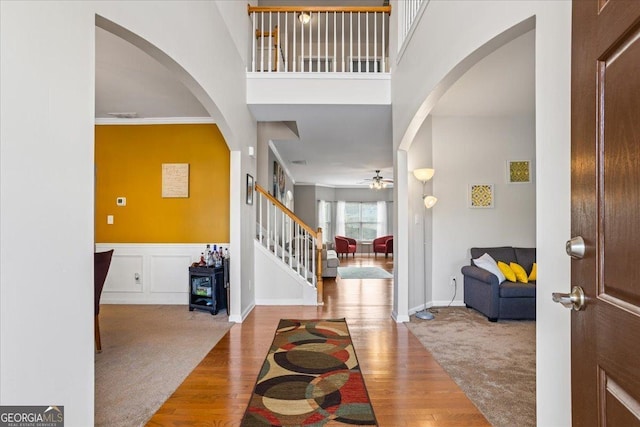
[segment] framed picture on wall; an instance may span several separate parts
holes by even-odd
[[[531,162],[528,160],[508,160],[507,163],[507,183],[531,183],[531,171],[530,166]]]
[[[252,205],[253,204],[254,184],[254,180],[252,176],[253,175],[247,174],[246,189],[246,204]]]
[[[273,195],[278,201],[284,202],[285,193],[286,185],[286,177],[284,169],[280,165],[277,161],[274,161],[273,168]]]
[[[275,198],[279,199],[278,182],[278,178],[280,167],[278,162],[274,160],[273,164],[273,168],[272,189],[272,194]]]
[[[493,184],[469,184],[469,208],[494,208],[494,188]]]

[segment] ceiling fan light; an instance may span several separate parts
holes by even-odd
[[[428,181],[434,176],[435,170],[431,168],[420,168],[414,170],[413,173],[416,179],[420,181],[424,182]]]

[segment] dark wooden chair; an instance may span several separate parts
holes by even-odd
[[[100,298],[105,283],[114,250],[113,249],[108,251],[94,253],[94,290],[95,294],[94,299],[94,306],[95,322],[94,320],[96,350],[101,353],[101,345],[99,321]]]

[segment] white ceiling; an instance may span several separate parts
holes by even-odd
[[[298,105],[286,106],[250,107],[259,121],[296,121],[300,139],[293,141],[273,141],[281,158],[297,183],[312,183],[340,187],[366,186],[363,180],[373,177],[377,168],[385,178],[392,178],[391,106],[357,106]],[[136,113],[141,118],[155,118],[208,117],[207,113],[197,99],[161,65],[152,58],[127,42],[101,29],[96,27],[96,118],[112,117],[108,113]],[[534,114],[534,36],[532,31],[511,42],[484,58],[455,83],[443,97],[432,113],[436,116],[474,116]],[[381,2],[355,1],[358,5],[377,4]],[[306,160],[306,165],[293,164],[292,161]],[[261,6],[270,3],[261,0]],[[335,4],[345,5],[344,0]]]

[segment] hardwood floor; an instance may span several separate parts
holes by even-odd
[[[325,283],[325,305],[321,307],[283,306],[257,306],[242,324],[235,324],[229,332],[210,352],[148,422],[147,426],[239,426],[254,386],[260,368],[271,344],[278,321],[282,318],[346,318],[374,410],[380,426],[401,427],[490,426],[488,422],[454,382],[403,324],[397,324],[390,316],[393,296],[391,279],[338,280],[328,279]],[[341,266],[378,266],[391,272],[394,260],[364,255],[341,259]]]

